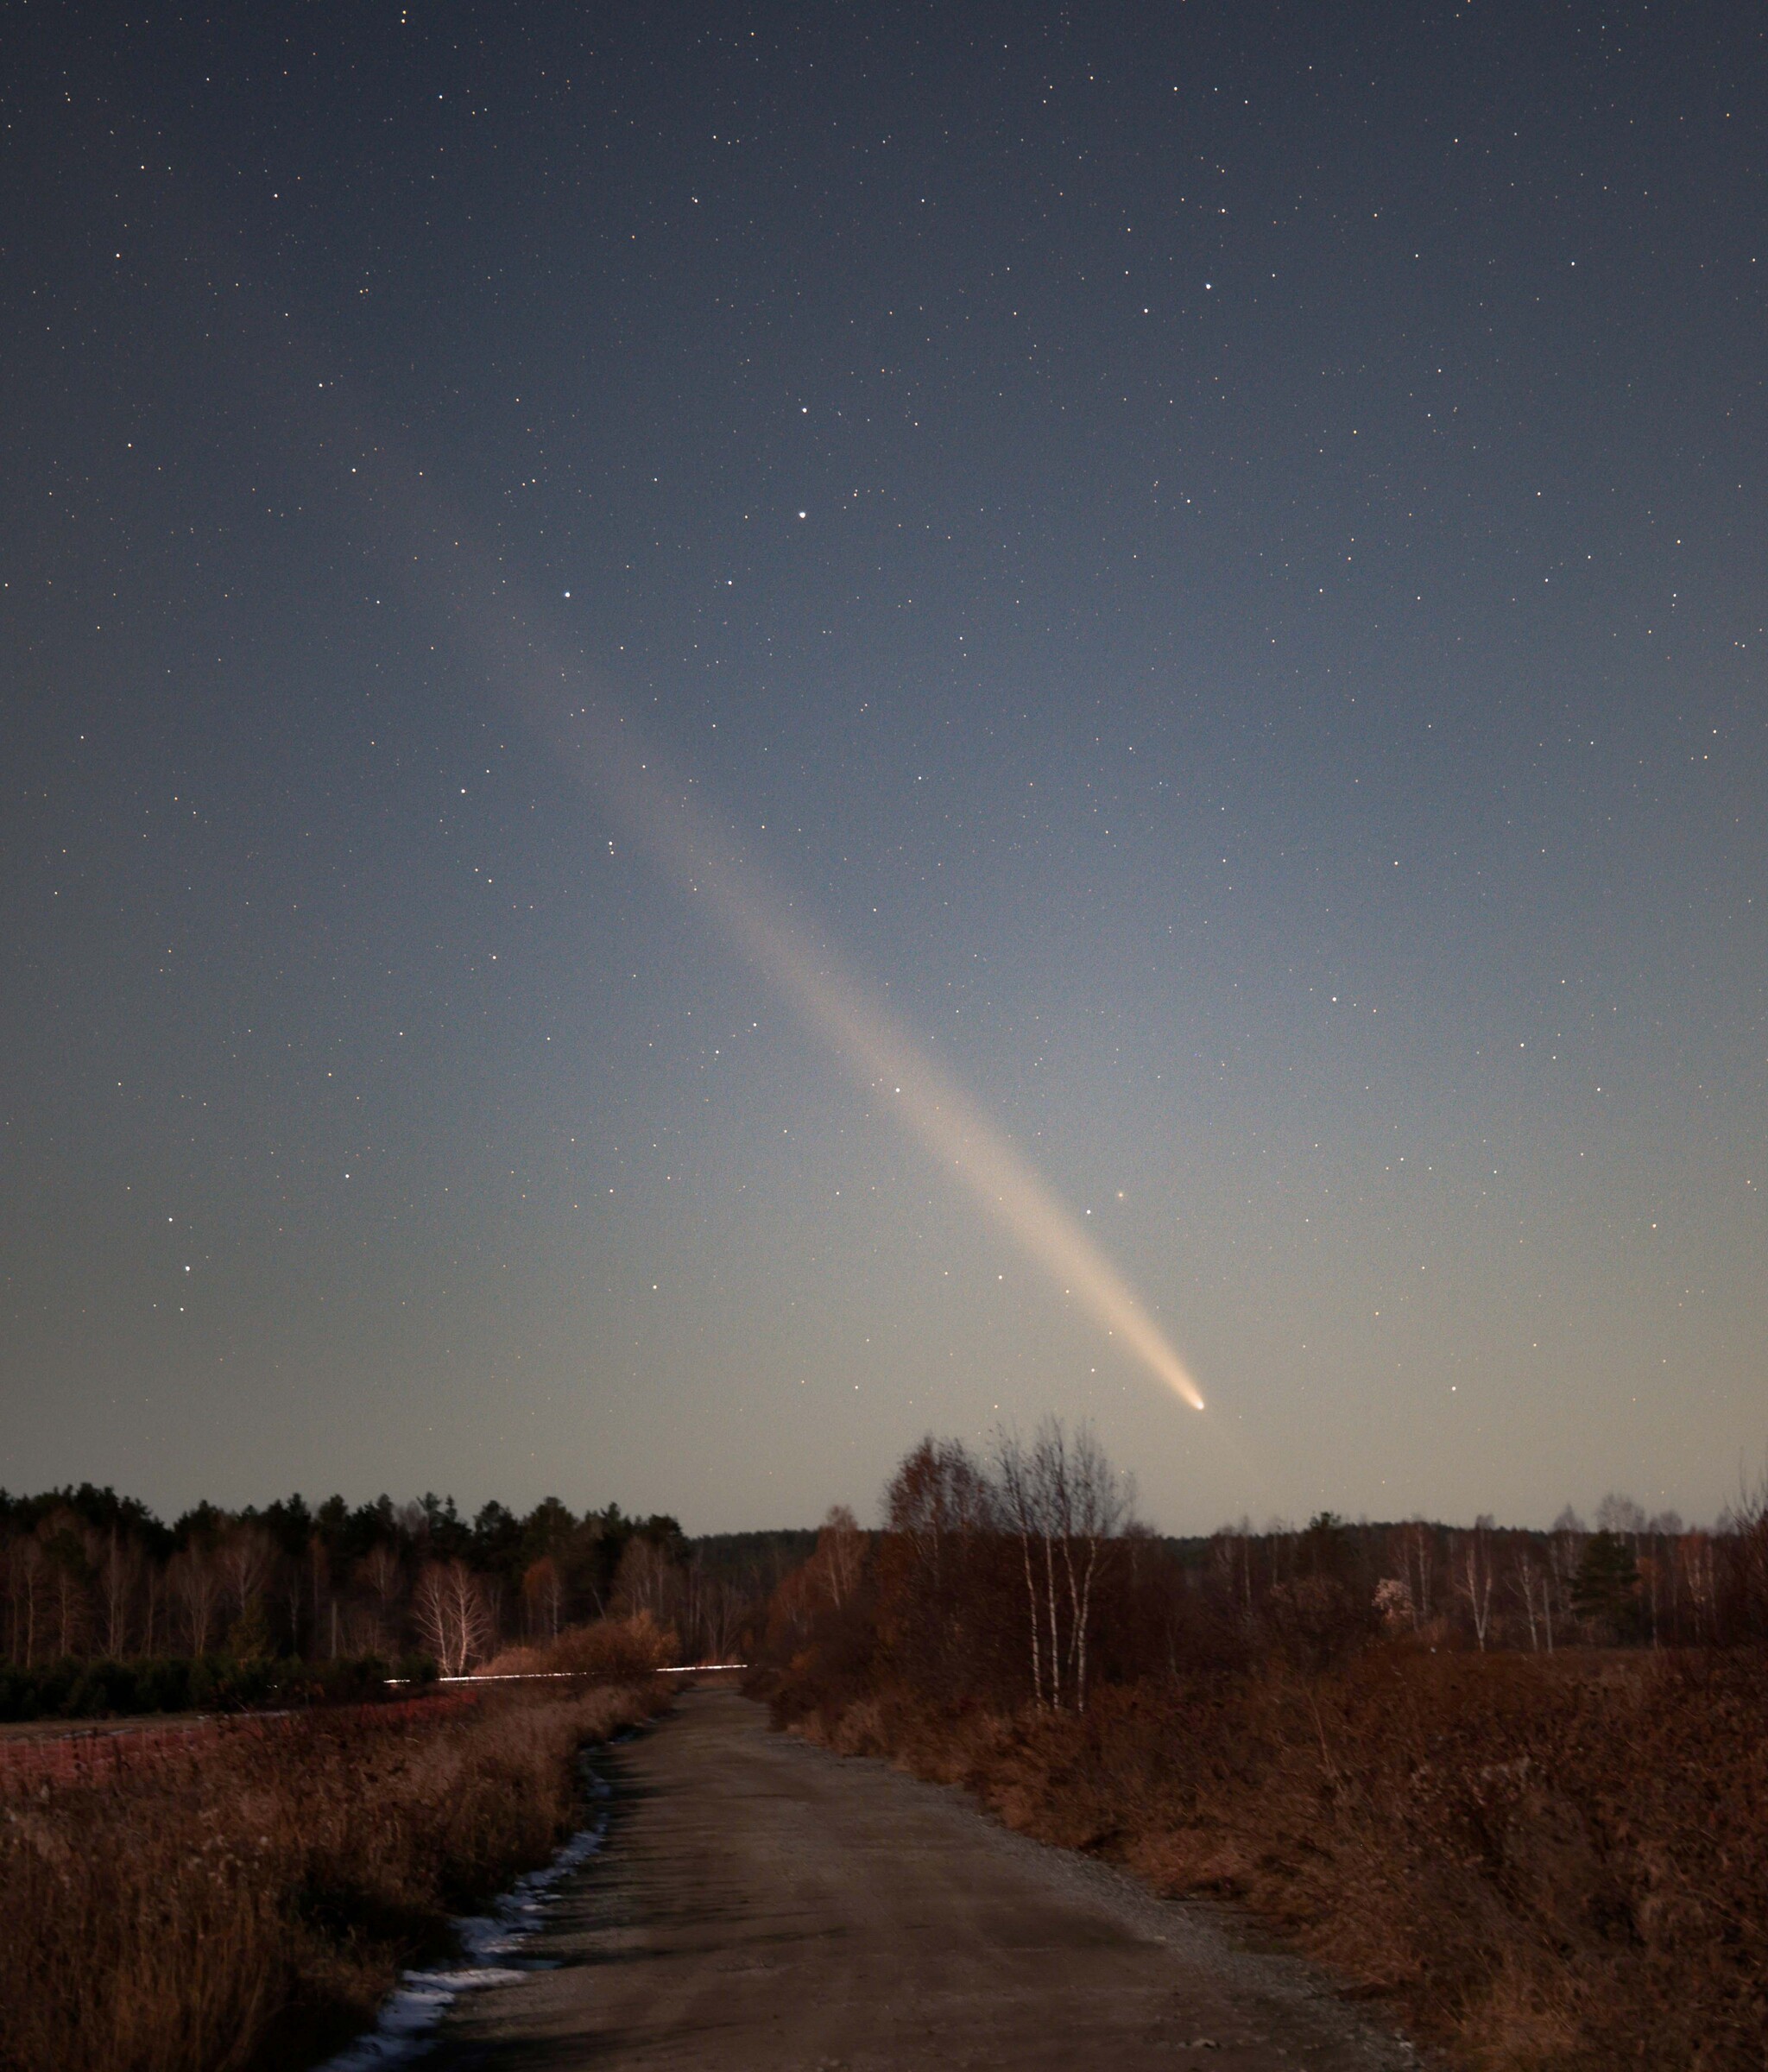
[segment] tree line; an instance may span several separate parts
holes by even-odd
[[[1353,1523],[1323,1510],[1303,1526],[1240,1523],[1201,1538],[1162,1538],[1135,1518],[1133,1483],[1108,1460],[1094,1435],[1050,1420],[1029,1440],[1002,1433],[986,1452],[931,1435],[906,1456],[885,1491],[882,1532],[864,1533],[844,1509],[830,1512],[811,1559],[780,1584],[770,1609],[767,1654],[805,1702],[841,1708],[887,1683],[937,1701],[1070,1713],[1083,1709],[1100,1681],[1119,1684],[1283,1656],[1305,1670],[1321,1669],[1374,1639],[1468,1651],[1721,1647],[1768,1639],[1768,1483],[1742,1494],[1711,1528],[1690,1528],[1671,1512],[1651,1516],[1626,1496],[1605,1496],[1590,1523],[1568,1507],[1547,1531],[1501,1528],[1486,1516],[1464,1527],[1424,1520]]]
[[[388,1496],[352,1507],[339,1495],[311,1506],[299,1495],[233,1512],[200,1502],[167,1526],[140,1500],[85,1483],[26,1496],[0,1492],[0,1660],[21,1673],[60,1665],[135,1660],[426,1663],[450,1675],[479,1665],[508,1645],[542,1645],[573,1625],[643,1613],[674,1634],[685,1659],[718,1658],[735,1645],[744,1618],[812,1543],[813,1535],[756,1533],[691,1540],[670,1515],[627,1516],[616,1504],[578,1514],[553,1496],[521,1515],[494,1500],[466,1519],[450,1496],[396,1504]]]

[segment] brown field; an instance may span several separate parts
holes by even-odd
[[[127,1734],[180,1729],[207,1720],[210,1715],[193,1711],[185,1713],[103,1715],[69,1719],[54,1718],[0,1722],[0,1751],[9,1744],[66,1740],[88,1736]]]
[[[16,1798],[22,1788],[44,1784],[94,1785],[145,1772],[174,1747],[188,1752],[237,1742],[242,1738],[261,1740],[300,1732],[313,1715],[307,1713],[274,1712],[237,1715],[186,1714],[110,1721],[16,1724],[0,1738],[0,1791]],[[433,1722],[468,1711],[478,1702],[477,1694],[458,1690],[369,1707],[330,1708],[324,1715],[331,1730],[342,1731],[355,1722],[375,1730],[416,1721]]]
[[[482,1904],[520,1871],[543,1862],[574,1819],[577,1749],[669,1704],[660,1682],[643,1679],[571,1696],[462,1696],[270,1720],[209,1723],[158,1733],[14,1744],[0,1753],[0,1902],[9,1926],[0,1981],[0,2063],[10,2072],[208,2072],[301,2063],[366,2024],[402,1964],[447,1947],[447,1917]]]

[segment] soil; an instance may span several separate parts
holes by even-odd
[[[918,1782],[876,1761],[838,1758],[769,1729],[762,1709],[731,1691],[692,1690],[657,1728],[603,1759],[616,1797],[606,1850],[579,1873],[529,1953],[554,1966],[464,1999],[445,2023],[433,2063],[451,2072],[563,2072],[565,2067],[605,2072],[947,2072],[952,2068],[1102,2068],[1110,2072],[1194,2066],[1227,2072],[1392,2072],[1420,2065],[1415,2050],[1300,1960],[1253,1949],[1220,1908],[1159,1901],[1106,1865],[1010,1835],[957,1792]]]

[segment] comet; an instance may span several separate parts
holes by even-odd
[[[627,833],[774,982],[859,1082],[1015,1242],[1021,1252],[1154,1379],[1194,1410],[1206,1406],[1197,1384],[1152,1311],[1057,1192],[923,1045],[790,916],[786,902],[729,844],[680,785],[668,781],[652,755],[637,751],[628,729],[585,706],[571,715],[578,726],[555,736],[569,763],[617,815]]]
[[[903,1128],[1015,1242],[1021,1252],[1156,1380],[1194,1410],[1205,1408],[1201,1390],[1153,1314],[1055,1191],[917,1039],[792,919],[790,904],[745,857],[606,701],[583,698],[584,674],[546,641],[546,611],[520,607],[502,564],[428,486],[417,490],[422,471],[407,471],[402,484],[366,507],[382,535],[398,548],[404,585],[429,598],[485,662],[490,678],[537,736],[548,742],[585,795],[597,799],[688,898],[710,910],[721,928],[774,982],[871,1096],[887,1102]],[[424,535],[452,542],[451,581],[425,567]],[[483,595],[483,608],[462,607],[462,588]]]

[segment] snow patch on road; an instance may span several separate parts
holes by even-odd
[[[452,1924],[467,1961],[460,1966],[406,1971],[401,1984],[382,2005],[376,2027],[327,2062],[319,2072],[379,2072],[409,2062],[428,2048],[441,2017],[461,1994],[518,1980],[529,1972],[551,1968],[548,1959],[521,1957],[521,1951],[540,1928],[558,1885],[598,1849],[605,1835],[608,1813],[603,1805],[591,1824],[573,1835],[546,1865],[523,1875],[484,1915],[457,1918]],[[587,1780],[596,1798],[605,1801],[612,1793],[606,1781],[592,1775]]]

